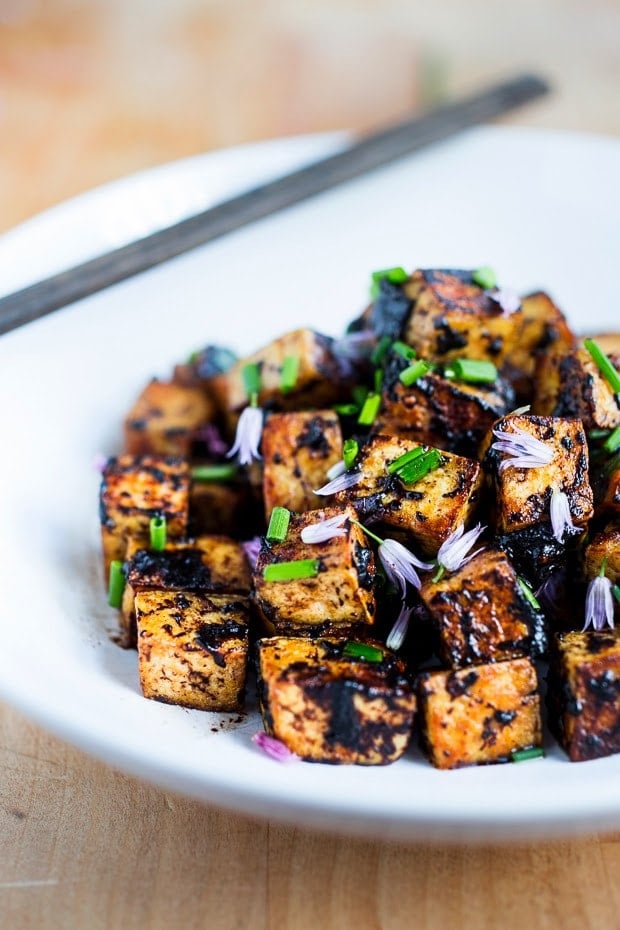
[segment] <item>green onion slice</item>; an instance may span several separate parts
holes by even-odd
[[[263,573],[264,580],[268,582],[286,582],[286,581],[316,577],[319,572],[319,560],[315,559],[304,559],[292,561],[276,563],[265,566]]]
[[[535,596],[531,587],[522,577],[518,577],[517,580],[520,588],[529,604],[536,610],[542,610],[539,602]]]
[[[424,446],[420,446],[410,450],[397,458],[386,467],[389,474],[393,474],[397,472],[406,465],[420,456],[423,455],[426,450]]]
[[[290,519],[290,511],[286,508],[277,505],[272,511],[266,535],[267,541],[271,543],[276,542],[283,542],[286,538],[288,531]]]
[[[298,379],[300,363],[299,356],[295,355],[285,356],[282,366],[280,380],[280,391],[284,394],[290,393],[295,388]]]
[[[496,287],[497,279],[494,270],[488,266],[484,266],[477,269],[472,272],[472,280],[482,288],[489,289]]]
[[[412,385],[432,370],[433,365],[421,359],[415,362],[400,373],[399,379],[404,385],[408,387]]]
[[[588,438],[594,441],[607,438],[610,434],[610,431],[607,429],[593,429],[588,432]]]
[[[423,452],[423,454],[417,457],[398,470],[397,475],[400,481],[407,485],[415,483],[442,465],[444,460],[439,450],[434,449],[430,449]]]
[[[355,439],[349,438],[343,443],[343,460],[347,471],[354,464],[359,452],[359,444]]]
[[[619,602],[620,602],[620,587],[618,584],[614,584],[613,586],[612,584],[612,593],[615,599]]]
[[[249,397],[260,392],[261,384],[261,374],[259,366],[257,363],[250,363],[243,366],[242,371],[242,377],[246,393]]]
[[[350,641],[345,644],[342,655],[351,658],[363,659],[372,662],[379,662],[383,660],[384,654],[382,650],[375,646],[354,641]]]
[[[219,463],[221,464],[199,465],[192,467],[191,472],[191,478],[197,482],[207,482],[230,481],[235,479],[238,475],[238,471],[237,466],[231,463]]]
[[[161,551],[165,549],[167,538],[167,529],[165,516],[152,517],[149,524],[150,536],[150,548],[157,551]]]
[[[378,366],[382,364],[391,345],[391,340],[389,336],[382,336],[371,355],[371,361],[374,366]]]
[[[392,351],[409,361],[416,357],[415,349],[411,346],[399,340],[393,342],[391,347]]]
[[[498,374],[497,368],[492,362],[484,360],[467,359],[466,358],[453,360],[444,370],[444,377],[466,383],[493,383],[497,380]]]
[[[381,404],[381,394],[370,392],[366,398],[363,405],[357,421],[359,425],[371,426],[374,422],[379,412]]]
[[[610,454],[612,454],[620,448],[620,424],[611,433],[603,444],[604,450]]]
[[[543,747],[531,747],[531,748],[519,750],[514,750],[511,754],[512,761],[516,763],[530,760],[532,759],[544,757],[545,753]]]
[[[350,403],[348,404],[337,404],[333,406],[333,410],[342,416],[354,416],[359,412],[359,408],[356,404]]]
[[[377,368],[374,373],[374,390],[376,393],[380,393],[382,389],[383,383],[383,369]]]
[[[595,341],[591,339],[585,339],[583,344],[596,364],[604,378],[605,378],[615,394],[620,393],[620,374],[616,369],[605,353]]]
[[[110,565],[109,575],[108,602],[111,607],[120,609],[126,580],[123,570],[123,562],[117,560],[113,560]]]
[[[371,275],[371,279],[370,296],[372,300],[376,300],[380,292],[380,281],[385,278],[391,283],[396,285],[403,284],[409,277],[408,273],[400,266],[396,266],[391,268],[374,271]]]

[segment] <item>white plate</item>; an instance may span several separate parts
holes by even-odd
[[[118,649],[106,636],[112,614],[105,605],[98,554],[96,453],[117,451],[122,416],[144,381],[207,341],[230,342],[243,352],[304,323],[334,333],[364,305],[369,269],[388,266],[495,266],[502,281],[520,289],[547,286],[579,327],[612,327],[618,323],[617,257],[620,252],[620,142],[608,139],[513,129],[482,128],[217,242],[0,339],[0,427],[4,449],[0,461],[0,541],[2,560],[0,695],[57,734],[109,762],[172,789],[244,811],[391,837],[460,837],[536,835],[620,826],[620,757],[572,765],[550,741],[548,757],[531,763],[435,772],[415,751],[391,767],[372,769],[301,764],[282,766],[261,755],[249,741],[259,722],[252,716],[239,726],[215,716],[146,701],[139,696],[135,654]],[[6,291],[142,231],[341,144],[341,136],[275,142],[191,159],[94,191],[30,221],[0,240],[0,282]]]

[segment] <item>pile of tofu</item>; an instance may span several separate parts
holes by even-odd
[[[211,346],[175,368],[170,382],[150,381],[125,419],[125,452],[108,460],[102,475],[100,509],[105,578],[112,563],[121,563],[124,580],[116,639],[125,647],[137,649],[140,681],[144,697],[205,711],[243,712],[249,671],[255,671],[264,729],[304,761],[385,765],[400,758],[417,736],[426,756],[438,769],[510,761],[543,745],[543,703],[550,728],[573,762],[620,752],[620,633],[613,628],[583,631],[586,587],[602,570],[613,585],[620,584],[620,455],[606,455],[602,443],[620,423],[620,400],[547,293],[531,293],[506,310],[494,289],[480,287],[470,270],[418,270],[399,281],[380,277],[373,301],[340,340],[304,328],[287,333],[247,358],[234,360],[230,352]],[[481,523],[487,528],[473,556],[452,572],[421,571],[421,587],[406,592],[411,619],[403,647],[391,651],[385,642],[403,604],[383,571],[374,537],[396,540],[430,564],[453,532]],[[199,466],[225,464],[240,416],[250,401],[244,374],[249,365],[261,374],[256,402],[264,416],[259,458],[221,480],[201,480]],[[523,431],[552,450],[549,465],[501,468],[502,456],[494,447],[494,431]],[[388,469],[400,456],[419,447],[439,449],[440,465],[408,486]],[[338,469],[346,439],[356,440],[355,483],[329,496],[316,493]],[[492,362],[498,375],[489,383],[466,382],[447,374],[457,358]],[[551,523],[550,500],[554,489],[566,495],[574,530],[558,540]],[[302,541],[303,530],[341,515],[341,533],[316,544]],[[317,570],[309,577],[272,580],[269,567],[310,560]],[[273,508],[286,508],[290,517],[284,539],[264,538]],[[620,334],[596,337],[613,365],[620,370]],[[166,546],[153,550],[149,528],[154,517],[166,519]],[[428,361],[428,370],[408,385],[399,377],[415,358]],[[372,422],[358,422],[368,392],[380,395]],[[295,382],[282,390],[282,367],[295,359]],[[367,352],[351,351],[357,333],[368,337]],[[546,704],[540,686],[548,678]]]

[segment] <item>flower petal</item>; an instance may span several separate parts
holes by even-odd
[[[465,534],[463,523],[444,541],[438,552],[437,559],[438,564],[443,566],[448,571],[455,571],[472,559],[480,550],[468,557],[468,553],[481,534],[485,531],[486,527],[479,524]]]
[[[500,474],[508,468],[514,467],[521,468],[541,467],[550,464],[554,456],[554,451],[543,442],[518,427],[514,427],[512,432],[494,428],[493,433],[497,440],[490,446],[493,451],[506,453],[509,457],[500,462],[498,470]]]
[[[386,640],[386,646],[395,651],[399,650],[402,646],[406,637],[411,617],[415,608],[407,606],[403,601],[400,612]]]
[[[256,536],[251,539],[241,543],[242,548],[251,567],[255,569],[262,543],[261,537]]]
[[[416,568],[428,571],[434,567],[433,563],[426,563],[420,560],[409,550],[397,541],[391,539],[387,539],[379,546],[378,553],[387,575],[391,582],[401,589],[401,594],[405,595],[408,583],[419,589],[421,585],[421,581],[417,573]]]
[[[603,629],[606,623],[609,627],[614,628],[614,609],[611,580],[604,576],[598,576],[590,582],[587,592],[585,610],[586,617],[583,629],[585,631],[591,623],[594,630],[599,631]]]
[[[517,292],[511,288],[498,288],[486,292],[489,297],[499,305],[505,315],[509,315],[517,311],[521,305],[521,301]]]
[[[214,456],[222,455],[227,452],[227,444],[223,438],[219,429],[214,423],[204,424],[204,426],[196,432],[196,439],[204,443],[209,453]]]
[[[569,501],[567,495],[558,489],[554,489],[551,496],[550,505],[550,517],[554,536],[559,543],[563,542],[566,533],[579,533],[581,529],[573,524]]]
[[[320,488],[315,490],[314,493],[321,496],[328,496],[353,487],[361,481],[363,476],[360,472],[347,472],[338,476]]]
[[[227,454],[228,459],[238,453],[240,465],[250,465],[252,460],[261,458],[258,448],[261,440],[263,423],[263,412],[259,407],[248,406],[241,413],[237,426],[235,442]]]
[[[326,477],[330,480],[334,479],[345,473],[346,467],[344,460],[340,460],[340,461],[333,465],[326,473]]]
[[[259,731],[252,736],[252,740],[266,755],[275,760],[281,762],[287,762],[298,761],[299,757],[293,752],[281,741],[271,736],[263,731]]]
[[[370,356],[377,342],[377,338],[373,330],[365,329],[359,331],[347,334],[340,338],[335,340],[332,346],[332,352],[336,355],[350,359],[355,361],[364,359]]]
[[[335,516],[304,527],[301,532],[300,536],[302,541],[307,544],[314,544],[324,542],[333,538],[347,536],[347,531],[343,525],[348,518],[346,512]]]

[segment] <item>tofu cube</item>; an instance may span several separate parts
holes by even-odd
[[[549,671],[547,700],[550,712],[550,726],[571,761],[582,761],[609,755],[620,751],[620,629],[611,630],[561,633],[556,638]]]
[[[404,662],[380,644],[372,643],[384,655],[380,662],[348,657],[343,652],[346,641],[341,639],[314,639],[271,637],[258,642],[258,687],[260,706],[266,730],[304,760],[340,764],[382,765],[395,761],[406,749],[410,739],[416,705],[415,696],[407,677]]]
[[[620,518],[609,523],[589,541],[585,548],[584,555],[584,574],[588,580],[597,576],[600,572],[601,566],[605,563],[605,575],[615,584],[620,584]]]
[[[560,355],[572,350],[576,344],[576,339],[563,314],[547,293],[538,291],[522,297],[522,319],[517,340],[506,355],[505,364],[509,369],[510,377],[520,396],[531,396],[535,373],[537,356],[541,353]]]
[[[549,414],[553,416],[579,418],[587,431],[594,429],[613,429],[620,424],[620,402],[611,387],[586,349],[580,348],[565,354],[550,353],[543,356],[537,368],[535,391],[532,410],[536,413],[543,415]],[[609,358],[616,368],[620,371],[620,354],[611,353]]]
[[[510,761],[513,751],[541,746],[542,734],[540,704],[536,669],[530,658],[517,658],[455,671],[437,671],[424,673],[419,680],[418,703],[423,745],[432,764],[441,769]]]
[[[187,457],[191,454],[193,441],[200,428],[215,416],[215,407],[202,389],[173,382],[152,380],[142,392],[124,421],[126,452],[135,455],[149,454]]]
[[[579,420],[528,415],[515,415],[498,420],[494,428],[509,433],[523,431],[543,443],[554,454],[550,464],[530,468],[508,467],[500,474],[499,465],[508,454],[495,450],[491,444],[496,437],[488,437],[485,465],[492,472],[495,487],[497,511],[496,518],[497,531],[501,534],[521,530],[539,523],[550,524],[550,503],[552,490],[564,491],[568,499],[572,520],[576,526],[585,528],[593,512],[593,496],[588,477],[588,449],[584,430]]]
[[[360,451],[357,463],[353,467],[354,473],[360,474],[360,481],[349,489],[335,494],[334,499],[340,506],[353,505],[361,521],[378,521],[401,530],[427,555],[435,556],[441,543],[461,524],[467,524],[473,516],[478,505],[483,481],[482,470],[478,462],[442,450],[440,466],[412,485],[407,486],[395,475],[390,475],[386,467],[407,452],[420,447],[419,443],[398,436],[374,435]]]
[[[565,570],[567,562],[567,550],[564,540],[561,544],[553,534],[551,524],[538,523],[525,529],[496,536],[493,545],[505,552],[519,575],[524,576],[533,588],[537,589],[552,575]]]
[[[347,636],[349,630],[372,625],[375,619],[376,603],[374,590],[375,570],[374,555],[362,530],[356,524],[346,521],[343,526],[344,534],[318,544],[301,542],[301,533],[303,528],[342,513],[341,509],[329,508],[291,516],[287,537],[282,543],[263,543],[254,574],[254,594],[255,602],[267,630],[288,635],[323,635],[331,631]],[[319,573],[314,577],[285,581],[265,581],[264,568],[275,564],[306,559],[318,561]],[[355,518],[355,511],[349,508],[345,511],[348,517]]]
[[[504,552],[486,548],[459,569],[446,575],[439,581],[425,580],[420,591],[421,597],[435,624],[440,644],[440,657],[445,664],[453,668],[505,660],[525,655],[540,656],[546,649],[546,637],[543,614],[530,605],[518,581],[518,576]]]
[[[342,458],[342,436],[339,419],[336,413],[330,410],[304,412],[276,413],[268,417],[263,430],[262,449],[264,463],[263,490],[267,520],[274,507],[282,506],[296,512],[318,509],[322,503],[321,498],[314,494],[314,489],[321,487],[327,481],[326,472]]]
[[[103,472],[100,496],[100,514],[105,577],[107,583],[111,560],[124,560],[128,536],[146,544],[149,540],[151,517],[162,516],[166,518],[167,536],[172,539],[179,538],[187,534],[189,491],[189,469],[186,461],[176,458],[153,456],[135,456],[126,454],[109,460]]]
[[[138,634],[138,664],[141,688],[145,697],[163,702],[206,711],[239,711],[243,706],[247,667],[249,636],[249,614],[247,600],[232,597],[168,591],[142,591],[136,595],[136,610]]]
[[[413,308],[404,329],[404,340],[415,348],[421,357],[437,361],[444,361],[459,357],[490,360],[500,367],[506,355],[516,345],[522,322],[522,310],[506,314],[497,302],[491,298],[485,290],[473,282],[471,271],[440,270],[416,270],[404,287],[405,294],[413,303]]]
[[[189,496],[189,524],[188,531],[191,537],[214,534],[235,537],[245,537],[251,535],[252,522],[248,517],[251,506],[249,486],[237,482],[221,483],[210,481],[191,481]]]

